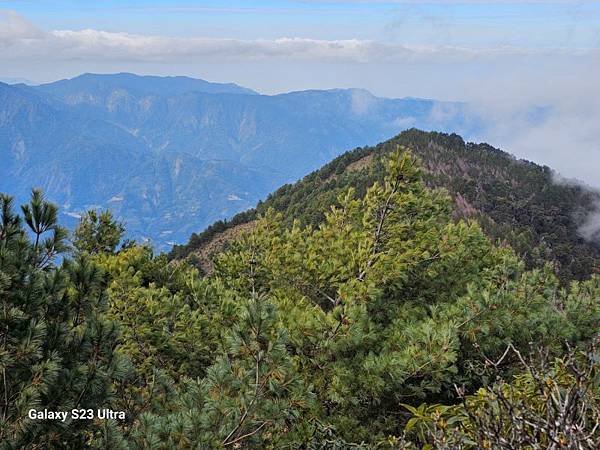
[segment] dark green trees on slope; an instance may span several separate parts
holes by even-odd
[[[293,185],[285,185],[252,210],[237,215],[230,222],[217,222],[201,234],[194,234],[187,245],[174,247],[170,257],[180,259],[196,252],[225,230],[251,221],[271,207],[283,213],[288,224],[297,219],[303,224],[317,225],[323,221],[325,212],[335,203],[338,195],[352,186],[359,197],[364,196],[368,187],[376,181],[381,182],[385,173],[383,160],[399,145],[409,146],[425,168],[424,180],[429,187],[447,189],[453,200],[455,217],[477,219],[491,240],[507,243],[524,259],[528,267],[542,267],[548,260],[555,265],[564,284],[573,279],[583,279],[600,270],[600,243],[583,240],[578,231],[586,215],[595,210],[600,202],[600,194],[575,184],[557,184],[551,169],[517,159],[486,144],[466,143],[457,135],[409,130],[378,146],[359,149],[346,153]]]
[[[213,275],[195,282],[185,281],[175,290],[196,306],[216,329],[214,334],[206,334],[212,356],[201,377],[178,384],[178,393],[164,402],[160,408],[144,412],[130,437],[141,448],[209,447],[274,448],[404,448],[430,440],[405,429],[411,415],[406,405],[416,408],[423,402],[457,403],[455,384],[470,393],[491,382],[485,375],[488,361],[501,359],[509,344],[524,354],[532,342],[547,349],[551,358],[561,356],[564,344],[583,345],[598,332],[600,289],[599,279],[573,284],[569,293],[561,288],[550,267],[529,271],[508,247],[495,248],[474,222],[453,222],[449,199],[444,193],[427,190],[416,162],[407,153],[395,152],[387,160],[384,181],[369,188],[361,199],[351,190],[340,196],[319,227],[303,226],[297,221],[290,225],[283,216],[272,211],[258,221],[254,230],[217,257]],[[519,368],[514,358],[504,358],[498,374],[508,381]]]
[[[429,189],[421,167],[409,152],[398,148],[381,160],[381,180],[363,189],[341,189],[316,226],[292,220],[271,209],[257,219],[254,228],[217,255],[212,275],[203,277],[185,262],[173,263],[141,246],[129,246],[118,251],[80,252],[60,266],[27,264],[26,274],[2,285],[2,300],[22,324],[2,328],[1,364],[11,390],[0,387],[0,398],[21,399],[3,422],[4,436],[22,447],[53,446],[153,449],[197,448],[290,449],[384,449],[447,448],[494,448],[495,442],[511,441],[516,426],[526,430],[529,442],[546,448],[549,442],[577,443],[581,449],[597,449],[600,431],[594,428],[599,402],[597,354],[588,350],[600,328],[600,279],[596,277],[562,286],[549,264],[529,271],[509,246],[494,246],[476,222],[453,219],[451,199],[446,192]],[[31,431],[20,432],[21,410],[38,401],[14,394],[42,384],[38,402],[65,402],[51,407],[68,407],[74,400],[105,403],[128,414],[124,421],[83,421],[78,424],[28,423]],[[35,254],[35,245],[18,227],[18,219],[5,207],[2,236],[2,279],[15,272],[21,259],[18,242]],[[59,323],[63,339],[57,347],[47,334],[40,334],[39,349],[30,356],[35,364],[18,365],[27,329],[38,323]],[[561,402],[564,391],[577,400],[567,419],[580,428],[567,435],[554,428],[534,428],[559,410],[545,400]],[[40,378],[30,372],[53,356],[64,377]],[[28,294],[32,274],[41,277],[45,302],[21,297]],[[85,345],[73,346],[67,338],[73,328],[90,337],[94,353]],[[518,356],[528,354],[533,345],[545,351],[527,367]],[[506,411],[522,411],[507,425],[495,426],[497,417],[508,417]],[[101,323],[106,330],[116,324],[120,331],[95,341]],[[49,281],[63,276],[67,287],[63,292]],[[101,284],[92,273],[100,267],[105,275]],[[493,437],[476,433],[476,429],[493,430]],[[538,394],[539,380],[549,387]],[[127,374],[123,360],[132,362]],[[95,381],[83,389],[92,374]]]

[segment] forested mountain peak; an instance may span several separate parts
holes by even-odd
[[[223,241],[219,234],[223,231],[251,221],[271,208],[282,212],[290,221],[294,218],[305,224],[318,225],[323,220],[325,212],[337,202],[337,196],[350,186],[363,195],[367,186],[382,178],[381,160],[399,145],[409,147],[419,159],[426,173],[425,180],[430,187],[447,189],[453,199],[455,217],[477,219],[491,238],[511,245],[531,267],[543,265],[547,260],[555,262],[563,280],[583,279],[600,270],[600,242],[583,239],[581,229],[589,215],[595,211],[600,200],[600,193],[579,184],[555,183],[556,175],[549,167],[518,159],[508,153],[487,144],[466,143],[459,135],[420,131],[413,128],[375,147],[359,148],[343,155],[294,184],[283,186],[255,208],[236,216],[229,222],[217,222],[202,233],[193,235],[187,245],[175,247],[170,255],[179,258],[195,254],[206,270],[210,252],[215,250],[214,238]]]

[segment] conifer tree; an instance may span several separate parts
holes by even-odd
[[[60,266],[56,266],[56,258],[66,247],[64,242],[65,232],[57,223],[56,207],[44,199],[40,191],[35,190],[31,202],[22,208],[24,220],[14,213],[12,199],[4,194],[0,198],[0,348],[0,448],[79,447],[86,445],[101,429],[94,420],[33,420],[28,417],[29,410],[69,411],[74,408],[94,409],[111,406],[112,382],[124,378],[129,365],[113,351],[118,335],[116,325],[104,317],[105,299],[102,274],[96,265],[82,255],[72,262],[66,258]],[[29,230],[21,226],[24,221]],[[114,426],[106,423],[105,428]]]
[[[133,434],[133,440],[140,448],[165,448],[192,447],[199,444],[212,448],[275,448],[290,437],[297,427],[300,414],[310,408],[312,398],[295,371],[292,359],[286,349],[287,336],[284,330],[278,327],[275,306],[260,288],[257,282],[260,271],[253,250],[240,261],[246,268],[245,286],[248,290],[246,295],[236,295],[234,304],[224,305],[225,308],[234,307],[235,311],[231,329],[223,330],[220,352],[202,380],[187,380],[182,388],[180,397],[172,408],[176,413],[146,414],[140,418],[139,425]]]
[[[451,397],[453,383],[467,383],[474,389],[483,382],[477,368],[485,362],[485,355],[494,356],[510,342],[522,349],[534,340],[558,351],[562,339],[572,336],[573,324],[584,319],[565,318],[565,307],[557,304],[559,296],[557,279],[548,271],[525,272],[522,264],[509,248],[495,248],[474,222],[452,221],[449,200],[445,193],[426,190],[417,163],[408,151],[399,148],[388,160],[385,180],[368,189],[364,198],[356,199],[352,189],[342,196],[318,228],[303,227],[296,223],[289,229],[280,215],[271,212],[257,224],[254,232],[217,259],[214,273],[229,288],[242,293],[247,287],[248,277],[244,275],[243,261],[251,254],[260,269],[259,282],[277,305],[281,327],[287,330],[294,361],[305,384],[312,384],[319,402],[315,418],[336,430],[348,443],[369,440],[375,435],[400,435],[403,427],[397,415],[403,403]],[[576,336],[573,340],[590,338],[595,326],[590,326],[587,333]],[[597,303],[589,312],[596,318]],[[570,308],[579,307],[570,300]]]
[[[93,254],[104,253],[113,253],[116,249],[123,236],[125,229],[123,223],[115,220],[110,211],[106,210],[99,213],[95,210],[88,210],[81,219],[74,233],[74,244],[77,250]]]

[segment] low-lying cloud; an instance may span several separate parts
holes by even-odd
[[[580,234],[585,240],[600,243],[600,212],[597,211],[600,210],[600,205],[598,205],[596,211],[589,214],[585,221],[582,225],[578,230]]]
[[[597,76],[600,72],[600,61],[596,58],[587,58],[583,60],[568,60],[549,65],[540,65],[539,70],[528,69],[516,72],[513,79],[487,79],[479,88],[474,87],[470,104],[474,115],[484,119],[485,127],[475,139],[488,142],[518,156],[550,167],[560,173],[556,181],[581,184],[589,188],[600,189],[600,84]],[[587,217],[583,218],[579,233],[586,240],[600,242],[600,203],[587,212]]]
[[[517,72],[511,80],[491,77],[483,81],[479,87],[474,84],[469,101],[475,114],[485,119],[486,127],[477,139],[485,140],[521,157],[550,166],[569,178],[577,178],[594,187],[600,188],[600,86],[597,75],[600,71],[600,61],[596,58],[586,58],[582,60],[571,59],[557,60],[555,65],[549,66],[540,65],[539,71],[533,67]]]

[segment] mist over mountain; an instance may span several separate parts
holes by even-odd
[[[407,128],[418,127],[426,130],[457,131],[468,137],[481,128],[481,122],[469,115],[465,104],[413,98],[395,99],[378,98],[363,90],[354,89],[314,90],[267,96],[233,84],[212,83],[185,77],[154,77],[121,73],[110,75],[85,74],[75,78],[37,86],[0,84],[0,191],[12,192],[22,201],[33,186],[43,188],[50,199],[59,203],[71,221],[90,207],[110,208],[124,220],[132,237],[148,239],[158,248],[166,248],[169,242],[183,242],[191,232],[250,207],[281,184],[296,180],[350,148],[377,143]]]

